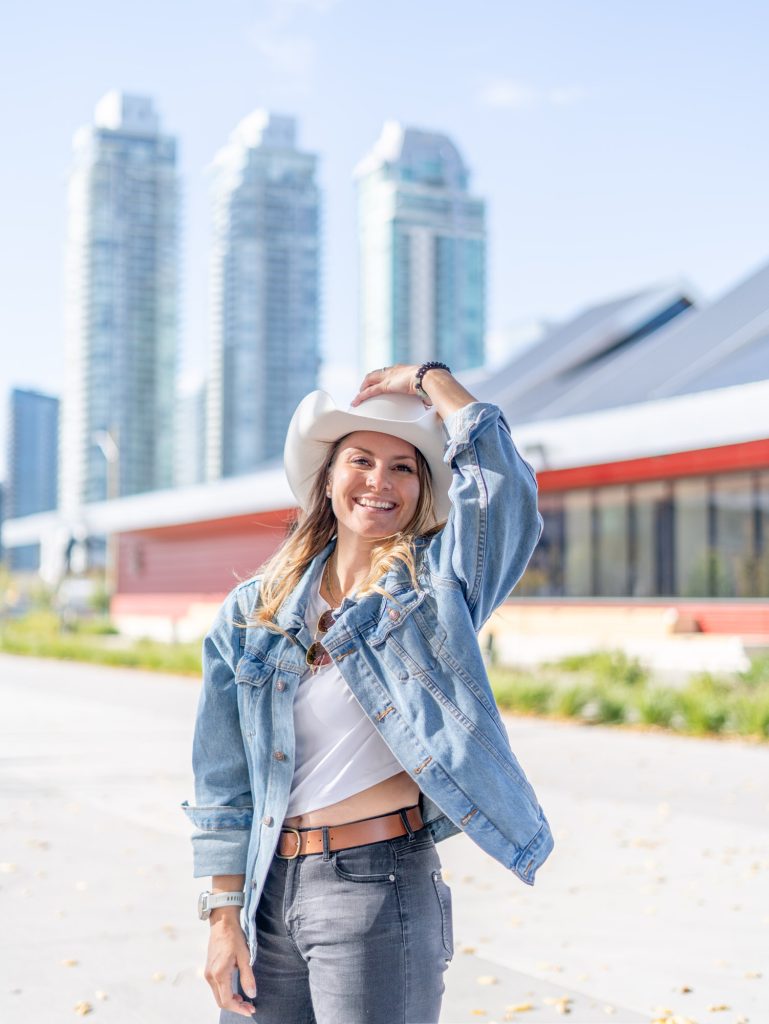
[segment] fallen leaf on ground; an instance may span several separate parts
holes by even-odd
[[[726,1011],[730,1009],[729,1005],[723,1004],[713,1004],[707,1007],[709,1012],[713,1012]]]
[[[467,954],[475,954],[477,950],[477,947],[469,945],[464,946],[460,947],[460,952]]]
[[[73,958],[62,959],[61,964],[62,966],[69,967],[77,966],[79,963],[78,959]]]
[[[569,1005],[574,1000],[568,996],[562,996],[558,997],[543,997],[543,1003],[554,1006],[557,1012],[563,1014],[571,1013],[571,1009]]]
[[[472,1009],[472,1014],[476,1016],[486,1015],[487,1011],[484,1009]]]
[[[692,992],[692,988],[688,985],[684,985],[680,987],[679,991],[682,993],[688,993]]]
[[[95,993],[95,998],[101,1001],[105,1001],[108,999],[108,995],[105,991],[101,990],[97,990]]]
[[[494,976],[488,975],[480,976],[476,978],[477,984],[484,985],[493,985],[498,984],[498,978]]]
[[[744,977],[747,979],[756,979],[762,977],[762,972],[755,970],[749,970],[745,972]]]
[[[160,971],[156,971],[151,976],[153,981],[158,982],[164,980],[166,976],[164,972]]]
[[[83,1016],[93,1012],[93,1005],[86,1001],[81,1001],[76,1004],[74,1008],[74,1012],[78,1015]]]
[[[517,1004],[506,1006],[506,1012],[511,1013],[523,1012],[535,1009],[534,1003],[529,1002],[523,1002]]]
[[[18,869],[18,865],[14,863],[6,862],[2,862],[0,865],[0,873],[15,873]]]

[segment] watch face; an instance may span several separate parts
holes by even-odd
[[[198,914],[200,919],[206,920],[210,914],[210,911],[207,906],[208,898],[210,894],[207,890],[200,893],[198,900]]]

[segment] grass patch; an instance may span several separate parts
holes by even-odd
[[[519,671],[492,667],[489,672],[493,690],[499,706],[514,711],[563,718],[575,718],[588,723],[639,723],[694,735],[731,735],[769,740],[769,657],[756,658],[747,672],[724,677],[705,673],[694,676],[684,685],[676,687],[655,680],[641,663],[619,652],[603,651],[595,654],[573,657],[542,666],[536,671]]]
[[[136,668],[189,675],[199,675],[201,670],[200,643],[163,643],[147,639],[131,641],[115,645],[113,638],[117,631],[107,619],[79,620],[63,629],[55,613],[42,611],[33,613],[18,619],[7,619],[0,621],[0,652],[14,654]]]

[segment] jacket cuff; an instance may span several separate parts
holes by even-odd
[[[492,403],[480,402],[471,402],[453,413],[444,420],[444,428],[448,436],[447,446],[442,460],[449,466],[458,453],[470,446],[480,434],[495,422],[500,421],[510,435],[510,428],[500,408]]]
[[[246,873],[247,859],[253,812],[251,807],[232,807],[228,806],[194,807],[184,800],[181,807],[196,829],[191,838],[193,849],[193,877]]]

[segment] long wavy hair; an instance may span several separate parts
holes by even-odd
[[[337,520],[326,492],[327,483],[345,436],[329,444],[328,451],[313,483],[308,510],[299,510],[289,534],[279,548],[255,575],[260,577],[259,602],[247,620],[250,626],[259,626],[286,635],[275,621],[277,613],[299,582],[313,558],[324,549],[337,532]],[[445,524],[435,524],[434,499],[431,474],[427,462],[419,449],[415,449],[420,490],[416,508],[410,521],[399,532],[380,539],[372,546],[370,571],[356,592],[356,598],[372,593],[387,594],[377,581],[399,562],[405,566],[415,589],[419,588],[414,543],[415,537],[436,534]]]

